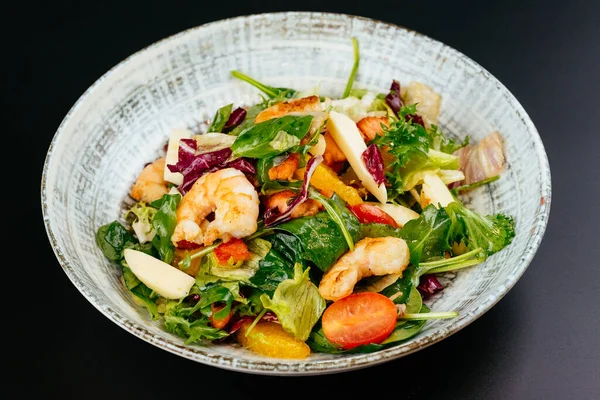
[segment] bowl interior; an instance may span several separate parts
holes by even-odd
[[[220,21],[189,30],[150,46],[125,60],[102,77],[79,99],[61,124],[50,147],[44,168],[41,189],[43,213],[49,238],[61,266],[78,289],[98,310],[127,331],[163,349],[206,364],[253,373],[300,374],[332,372],[357,368],[395,358],[436,342],[466,326],[497,302],[514,284],[528,266],[543,236],[550,206],[550,173],[544,149],[536,129],[519,103],[501,83],[469,58],[437,41],[396,26],[364,18],[338,14],[294,12],[256,15]],[[247,105],[260,100],[257,89],[230,76],[230,71],[236,69],[269,84],[302,89],[320,85],[321,94],[336,96],[342,93],[353,62],[351,36],[356,36],[360,42],[361,61],[355,86],[385,92],[394,78],[405,84],[415,80],[429,85],[442,95],[440,125],[444,132],[463,138],[467,135],[476,142],[495,129],[505,137],[508,168],[499,181],[471,192],[470,205],[482,213],[502,212],[515,217],[516,236],[512,244],[477,267],[459,272],[451,281],[449,287],[430,302],[433,310],[456,310],[460,315],[454,319],[429,322],[417,337],[393,348],[366,355],[341,355],[315,354],[303,362],[264,358],[235,346],[211,345],[185,345],[182,339],[162,330],[160,323],[151,321],[146,311],[135,305],[120,283],[118,269],[105,259],[95,243],[94,235],[98,227],[122,216],[130,186],[144,165],[160,155],[172,128],[180,127],[201,130],[217,108],[229,103]]]

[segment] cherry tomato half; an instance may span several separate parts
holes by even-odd
[[[397,310],[392,300],[381,294],[373,292],[361,292],[352,294],[336,301],[325,310],[322,317],[322,329],[327,339],[334,344],[344,349],[350,349],[362,345],[372,343],[380,343],[388,337],[395,328],[397,317]]]
[[[348,207],[361,223],[378,223],[391,225],[395,228],[399,227],[395,220],[388,214],[376,206],[370,204],[362,203]]]

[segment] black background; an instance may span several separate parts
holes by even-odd
[[[44,3],[21,2],[19,6],[3,7],[3,59],[2,110],[13,161],[5,158],[4,230],[12,239],[4,243],[4,280],[3,331],[13,337],[5,342],[4,360],[18,397],[107,399],[158,398],[283,398],[299,394],[304,398],[347,398],[359,393],[370,398],[420,399],[425,398],[468,399],[600,399],[600,219],[597,214],[600,203],[600,123],[600,3],[593,1],[394,1],[369,1],[334,3],[327,1],[282,2],[180,1],[81,2],[58,0]],[[549,226],[538,253],[522,278],[496,306],[468,327],[437,344],[406,357],[369,368],[333,375],[309,377],[266,377],[226,371],[181,358],[134,337],[100,314],[73,286],[53,255],[42,221],[39,190],[43,161],[49,144],[64,115],[88,86],[122,59],[159,39],[207,22],[238,15],[285,10],[327,11],[366,16],[404,26],[440,40],[466,54],[501,80],[521,102],[536,125],[547,150],[552,172],[553,194]]]

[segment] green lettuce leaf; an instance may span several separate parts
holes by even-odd
[[[296,264],[294,270],[294,278],[281,282],[275,291],[272,298],[265,294],[260,297],[262,303],[264,307],[273,311],[277,316],[284,329],[297,338],[304,341],[308,338],[314,325],[316,324],[326,307],[326,303],[319,293],[318,289],[309,279],[309,269],[303,271],[301,264]]]
[[[259,269],[259,262],[264,259],[271,249],[271,243],[261,238],[255,238],[247,242],[248,249],[251,254],[250,259],[245,261],[239,265],[221,265],[213,252],[206,255],[201,259],[199,270],[196,276],[196,282],[198,286],[203,287],[211,283],[223,281],[234,281],[249,284],[251,279]]]

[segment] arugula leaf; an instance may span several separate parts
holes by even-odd
[[[160,316],[156,302],[159,296],[155,294],[153,290],[149,288],[137,278],[129,268],[123,265],[122,272],[123,280],[126,287],[134,297],[141,301],[141,302],[150,313],[152,320],[157,320]]]
[[[418,266],[420,261],[425,261],[433,257],[439,256],[443,256],[446,251],[451,249],[449,242],[449,231],[452,223],[444,208],[437,209],[432,203],[426,207],[418,218],[407,222],[401,230],[401,238],[405,240],[410,250],[410,260],[413,265]]]
[[[372,238],[385,237],[390,237],[402,238],[400,228],[395,228],[389,224],[371,223],[361,224],[360,227],[359,236],[358,240],[368,237]]]
[[[451,189],[451,193],[456,196],[460,193],[463,192],[468,191],[495,181],[499,179],[500,178],[499,174],[491,177],[469,184],[462,185]]]
[[[471,250],[481,247],[484,258],[493,254],[499,251],[511,243],[515,235],[513,218],[502,214],[483,216],[469,209],[459,202],[451,202],[445,209],[453,222],[452,233],[451,231],[453,241],[459,242],[463,239]]]
[[[226,331],[217,329],[209,325],[209,320],[206,316],[192,321],[176,315],[168,314],[170,315],[165,315],[165,329],[169,332],[176,334],[179,336],[186,338],[185,344],[197,343],[202,342],[203,339],[210,340],[215,340],[223,338],[229,335]]]
[[[181,198],[181,194],[166,194],[161,198],[149,204],[159,209],[152,220],[152,226],[156,233],[152,240],[152,244],[157,250],[161,260],[169,264],[173,261],[174,255],[174,246],[171,241],[171,237],[177,224],[176,217],[176,210]]]
[[[235,77],[250,84],[265,93],[270,99],[277,98],[286,98],[288,99],[294,97],[296,90],[287,88],[280,88],[269,86],[258,81],[236,70],[232,70],[231,74]]]
[[[305,116],[292,116],[288,115],[281,117],[268,120],[255,125],[240,133],[231,147],[234,156],[239,157],[261,158],[270,157],[289,151],[294,151],[298,146],[301,140],[307,133],[310,128],[313,116],[309,115]]]
[[[396,326],[393,332],[382,343],[382,345],[389,345],[401,342],[411,338],[415,336],[418,332],[422,330],[427,321],[425,320],[416,320],[412,321],[399,321]],[[429,313],[430,311],[428,307],[424,303],[421,308],[420,313]]]
[[[231,308],[232,296],[228,289],[220,286],[216,286],[201,294],[200,301],[193,305],[186,303],[171,303],[164,315],[165,323],[165,329],[169,332],[176,334],[186,339],[185,344],[200,342],[204,339],[209,340],[216,340],[228,336],[228,332],[212,327],[209,322],[209,317],[211,314],[210,304],[217,302],[224,302],[228,305],[223,309],[227,314]],[[202,313],[198,313],[199,309]]]
[[[233,107],[233,103],[220,107],[216,112],[207,131],[208,132],[217,132],[221,133],[230,116],[232,112]]]
[[[277,316],[284,329],[298,339],[305,341],[309,336],[313,327],[319,319],[326,307],[326,301],[321,296],[318,289],[309,279],[309,268],[303,271],[302,264],[296,263],[294,269],[294,275],[293,279],[288,279],[280,283],[271,298],[264,293],[260,298],[264,308],[272,310]]]

